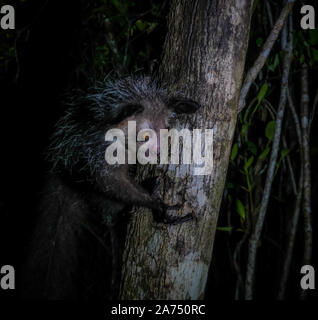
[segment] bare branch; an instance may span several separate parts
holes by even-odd
[[[303,264],[311,264],[312,256],[312,220],[311,213],[312,215],[311,206],[311,164],[310,160],[309,131],[309,104],[308,81],[308,67],[305,63],[302,68],[301,85],[301,104],[300,108],[301,120],[302,142],[303,150],[303,169],[304,173],[303,190],[303,203],[304,227],[304,251]],[[306,291],[303,290],[301,294],[301,298],[304,299],[306,295]]]
[[[296,132],[297,136],[300,146],[301,149],[302,147],[302,136],[300,123],[299,119],[294,102],[290,94],[290,88],[288,91],[288,106],[291,112],[293,119],[295,123]]]
[[[283,300],[285,296],[287,286],[287,282],[289,277],[291,263],[294,246],[298,224],[302,196],[303,174],[303,164],[302,139],[300,123],[299,119],[294,103],[290,94],[290,90],[288,90],[288,106],[291,112],[294,121],[299,145],[300,149],[300,155],[301,165],[297,191],[294,209],[289,228],[288,230],[289,234],[287,244],[286,255],[283,268],[282,276],[280,282],[279,289],[277,297],[279,300]]]
[[[297,188],[296,183],[295,176],[291,161],[289,154],[286,155],[287,165],[288,169],[290,173],[290,177],[293,190],[293,191],[296,197],[297,195]],[[282,137],[283,146],[286,150],[288,147],[285,136]]]
[[[106,18],[104,22],[105,28],[105,35],[107,43],[108,46],[112,53],[112,62],[114,70],[118,76],[122,76],[126,74],[127,72],[123,64],[123,62],[118,49],[116,41],[111,29],[111,24],[110,19]]]
[[[301,168],[298,184],[299,190],[296,197],[294,209],[293,214],[290,225],[289,230],[287,246],[286,255],[283,268],[283,273],[280,282],[279,290],[277,298],[280,300],[284,299],[287,286],[288,277],[289,277],[291,263],[294,246],[299,218],[300,209],[302,196],[302,188],[301,188],[303,181],[303,169]]]
[[[270,5],[269,1],[266,1],[265,3],[267,12],[270,25],[271,29],[273,27],[274,23],[274,21]]]
[[[244,281],[242,277],[242,273],[240,265],[241,248],[247,239],[248,237],[248,232],[244,232],[243,236],[237,244],[233,255],[233,261],[235,270],[237,274],[236,288],[235,291],[235,300],[240,300],[241,298],[241,292],[243,291],[244,287]]]
[[[310,115],[309,127],[308,131],[309,129],[308,135],[310,138],[310,135],[312,124],[316,110],[318,103],[318,87],[317,89],[314,100],[313,107],[312,111]]]
[[[254,64],[248,71],[241,90],[238,107],[238,112],[241,112],[245,105],[245,100],[251,85],[263,67],[270,53],[273,46],[277,39],[286,19],[294,4],[295,0],[291,1],[288,1],[284,8],[282,9],[281,13],[274,26],[271,32],[262,48],[261,52]]]
[[[253,298],[254,277],[255,273],[257,249],[259,240],[261,235],[266,214],[273,181],[280,141],[282,125],[287,97],[288,81],[291,62],[292,44],[292,38],[291,33],[285,55],[283,70],[280,99],[276,119],[275,133],[272,148],[269,165],[266,178],[263,196],[254,230],[249,240],[248,257],[247,269],[245,287],[245,299],[250,300]]]

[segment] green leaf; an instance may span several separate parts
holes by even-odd
[[[277,53],[274,58],[274,59],[273,63],[272,63],[268,65],[268,69],[271,71],[275,71],[275,70],[279,64],[279,56]]]
[[[245,209],[245,208],[241,201],[238,199],[236,199],[236,205],[237,211],[240,217],[241,217],[244,221],[246,216]]]
[[[318,44],[318,29],[311,29],[313,30],[309,30],[309,43],[314,46]]]
[[[246,123],[245,123],[242,125],[241,134],[242,135],[244,136],[247,131],[248,131],[249,125]]]
[[[234,227],[217,227],[218,232],[219,231],[222,231],[231,232],[233,228]]]
[[[158,23],[149,23],[149,28],[148,26],[147,33],[149,34],[150,33],[157,27]]]
[[[137,20],[135,24],[139,31],[142,31],[146,29],[148,25],[148,22],[141,20]]]
[[[258,154],[257,153],[257,148],[255,144],[253,142],[249,141],[247,142],[248,148],[248,150],[254,155]]]
[[[291,149],[285,148],[281,150],[281,157],[283,158],[289,154],[290,150]]]
[[[271,141],[272,141],[275,133],[275,121],[269,121],[267,125],[265,131],[265,136]]]
[[[225,184],[225,188],[230,189],[234,189],[235,185],[235,184],[228,182]]]
[[[235,143],[232,148],[231,154],[230,159],[231,157],[231,161],[235,161],[234,160],[236,157],[238,153],[238,145],[239,144]]]
[[[111,0],[111,2],[116,8],[119,12],[123,14],[127,12],[129,4],[128,2],[116,0]]]
[[[305,60],[305,57],[303,53],[302,53],[299,60],[300,64],[303,64]]]
[[[264,42],[262,37],[258,37],[256,40],[256,44],[259,48],[260,47],[263,45],[263,41]]]
[[[263,160],[264,159],[265,159],[268,154],[270,150],[271,149],[267,146],[264,151],[263,151],[259,157],[259,159]]]
[[[249,114],[250,107],[249,105],[246,109],[246,112],[245,110],[243,120],[244,124],[242,128],[242,132],[243,134],[243,130],[244,126],[247,126],[248,127],[247,123],[247,119]]]
[[[274,65],[273,63],[274,67],[274,71],[276,68],[279,64],[279,56],[280,55],[276,54],[274,60]]]
[[[318,50],[314,48],[312,48],[313,60],[314,61],[316,61],[317,63],[318,59]]]
[[[255,0],[253,4],[252,13],[253,15],[256,8],[259,3],[259,0]]]
[[[265,97],[268,90],[268,84],[266,81],[262,86],[259,92],[257,97],[258,99],[258,104],[261,103],[261,102],[264,98]]]
[[[254,156],[251,156],[245,163],[244,168],[245,173],[253,162],[254,160]]]

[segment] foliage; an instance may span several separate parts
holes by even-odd
[[[145,5],[143,1],[96,0],[88,2],[81,1],[85,17],[83,21],[83,25],[81,37],[82,49],[82,61],[77,70],[77,78],[90,76],[92,78],[101,78],[110,73],[117,75],[140,72],[147,73],[151,62],[158,59],[164,38],[164,33],[165,19],[164,15],[167,9],[166,1],[151,1]]]
[[[239,114],[235,137],[233,142],[229,169],[218,230],[225,231],[223,236],[219,231],[216,241],[218,247],[218,238],[222,238],[222,242],[227,241],[233,255],[230,265],[238,257],[237,253],[244,256],[247,251],[247,239],[255,224],[263,193],[263,189],[275,131],[276,112],[279,100],[284,53],[280,40],[275,46],[268,59],[265,66],[257,78],[248,98],[246,108]],[[300,150],[295,131],[293,119],[290,112],[286,111],[285,121],[280,146],[279,157],[276,164],[274,184],[271,191],[268,217],[266,221],[263,248],[261,260],[270,259],[271,263],[267,262],[267,272],[280,273],[282,269],[279,269],[285,258],[283,252],[285,244],[285,239],[288,235],[288,228],[294,203],[293,181],[290,172],[289,163],[291,163],[292,169],[297,177],[300,165]],[[318,29],[312,30],[303,30],[296,26],[293,35],[294,41],[292,67],[290,83],[296,89],[291,93],[295,102],[300,100],[299,77],[301,68],[305,63],[313,70],[318,69]],[[255,1],[254,6],[254,11],[247,62],[247,70],[250,66],[249,62],[255,60],[271,29],[269,14],[277,18],[280,6],[277,1],[268,1],[268,6],[262,1]],[[244,277],[244,273],[246,260],[240,259],[236,262],[236,273],[233,278]],[[244,289],[241,284],[237,282],[236,292],[242,293]],[[261,16],[264,23],[258,23]],[[269,284],[261,282],[264,288]],[[313,88],[315,90],[314,79],[312,76]],[[299,19],[298,15],[294,13],[295,17]],[[274,255],[278,259],[273,259]],[[236,297],[241,297],[239,293]]]
[[[263,69],[254,83],[247,100],[247,106],[238,116],[237,126],[230,156],[230,162],[215,245],[216,271],[223,266],[218,261],[226,261],[230,267],[224,273],[232,275],[231,282],[225,290],[226,297],[234,297],[233,285],[237,279],[243,276],[246,263],[247,239],[255,223],[263,192],[264,183],[274,137],[276,112],[279,101],[284,54],[280,40],[274,47]],[[130,73],[148,73],[157,67],[166,33],[166,15],[168,11],[168,1],[91,0],[89,1],[79,0],[81,26],[78,31],[78,44],[70,54],[76,62],[69,87],[86,87],[91,79],[102,78],[110,74],[115,75]],[[278,160],[276,164],[274,184],[272,188],[268,215],[263,236],[261,261],[266,261],[259,266],[263,273],[270,272],[278,274],[285,257],[283,252],[288,232],[288,226],[295,196],[288,162],[290,162],[295,173],[299,171],[300,165],[299,161],[300,149],[290,112],[286,112]],[[312,71],[310,78],[310,87],[313,92],[317,88],[318,49],[318,28],[314,30],[301,30],[298,25],[299,7],[294,10],[295,29],[293,35],[293,57],[290,83],[294,89],[292,93],[293,99],[299,103],[300,99],[300,70],[305,63]],[[278,17],[283,3],[277,0],[262,1],[254,0],[253,17],[246,67],[247,71],[256,59],[272,27],[272,23]],[[17,25],[17,30],[0,32],[0,77],[10,75],[12,82],[18,68],[16,42],[22,35],[31,32],[35,20],[33,15],[23,23]],[[33,5],[27,1],[19,0],[17,4],[17,11]],[[318,148],[316,137],[312,135],[312,155],[316,157]],[[223,285],[211,284],[217,286],[213,289],[218,292]],[[260,283],[266,287],[273,286],[265,281]],[[225,251],[226,245],[229,249],[229,257]],[[309,93],[313,101],[313,93]]]

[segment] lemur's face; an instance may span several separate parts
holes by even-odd
[[[153,99],[146,99],[142,100],[137,104],[131,104],[127,105],[127,108],[131,108],[135,110],[133,114],[121,121],[117,127],[124,131],[125,137],[125,141],[123,141],[126,149],[133,144],[128,144],[128,140],[131,136],[132,133],[134,138],[136,133],[137,142],[136,143],[136,148],[138,151],[140,147],[146,150],[146,155],[156,158],[160,151],[160,135],[168,133],[164,131],[161,132],[162,129],[169,129],[169,122],[173,117],[174,115],[183,114],[190,114],[195,112],[200,107],[197,103],[191,100],[174,98],[169,101],[168,104],[159,99]]]
[[[171,115],[171,111],[167,107],[160,99],[145,100],[147,99],[140,101],[139,106],[133,106],[138,111],[133,114],[127,118],[122,121],[117,127],[124,131],[126,143],[125,142],[126,148],[130,145],[127,143],[129,136],[129,129],[131,135],[132,131],[136,136],[136,143],[137,151],[143,144],[144,148],[148,148],[147,154],[151,154],[156,157],[160,150],[160,129],[168,129],[169,116]]]

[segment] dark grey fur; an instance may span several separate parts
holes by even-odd
[[[129,78],[99,83],[85,93],[79,92],[66,100],[67,111],[57,123],[48,154],[48,160],[53,166],[48,178],[40,210],[40,215],[31,246],[26,279],[27,297],[50,299],[80,299],[109,297],[109,290],[113,290],[118,280],[115,270],[120,267],[114,263],[116,256],[114,229],[111,229],[109,241],[113,244],[109,252],[103,223],[114,224],[114,218],[128,205],[139,205],[164,212],[166,207],[160,199],[155,199],[129,176],[128,165],[108,165],[104,158],[106,148],[105,135],[107,130],[120,124],[123,120],[133,118],[138,122],[147,120],[155,131],[164,128],[173,113],[194,113],[198,107],[197,102],[172,95],[165,89],[161,88],[147,77]],[[107,273],[113,273],[112,284],[107,279]],[[113,266],[106,263],[113,256]]]

